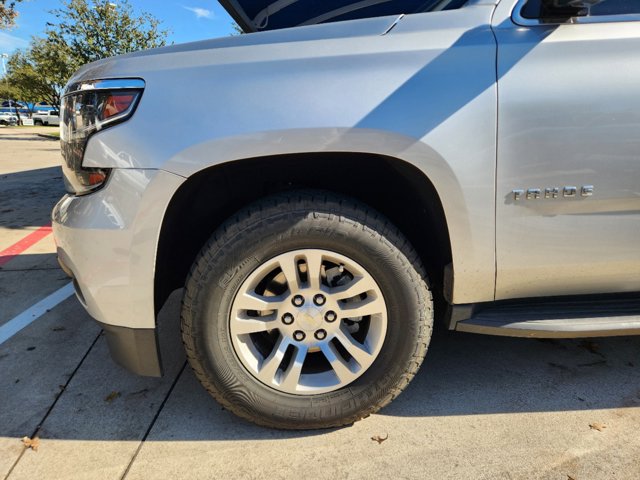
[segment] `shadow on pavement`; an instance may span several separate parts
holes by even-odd
[[[379,414],[387,416],[437,417],[441,416],[608,409],[640,406],[640,338],[617,338],[582,340],[544,340],[503,338],[445,332],[440,332],[435,335],[423,367],[403,394]],[[155,441],[281,439],[320,435],[327,431],[284,432],[257,427],[237,418],[218,405],[200,386],[185,363],[179,332],[180,292],[176,291],[161,313],[160,325],[162,354],[167,375],[162,379],[136,377],[111,361],[104,338],[100,337],[61,396],[57,405],[45,422],[41,434],[43,438],[75,440],[132,440],[140,438],[161,409],[148,439]],[[81,306],[71,299],[66,316],[86,316]],[[0,436],[16,436],[16,430],[5,431],[0,424]],[[64,354],[51,352],[51,358]]]
[[[403,394],[381,413],[385,415],[412,416],[437,416],[610,409],[640,406],[640,337],[629,337],[582,339],[523,339],[448,332],[444,331],[436,334],[421,370]]]
[[[33,142],[31,141],[51,142],[59,142],[59,139],[51,137],[45,137],[33,134],[36,132],[26,132],[22,135],[3,135],[1,140],[12,141],[28,141]],[[59,151],[59,145],[56,143],[56,151]]]
[[[62,175],[61,167],[57,166],[12,173],[0,174],[0,227],[14,229],[50,224],[51,212],[55,204],[65,193]]]

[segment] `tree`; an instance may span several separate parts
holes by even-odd
[[[13,0],[9,1],[5,0],[0,0],[0,29],[11,28],[14,24],[17,13],[15,10],[15,4],[23,0]]]
[[[235,22],[232,22],[231,24],[233,31],[232,36],[237,35],[245,34],[244,30]]]
[[[84,64],[111,56],[165,45],[168,31],[160,29],[160,21],[151,15],[143,12],[140,16],[136,16],[126,0],[119,0],[117,6],[105,0],[69,0],[63,3],[63,8],[52,12],[59,21],[47,25],[46,38],[34,37],[26,50],[14,53],[9,59],[7,80],[17,91],[23,101],[45,101],[58,109],[63,88],[75,70]]]
[[[60,103],[61,94],[65,84],[72,74],[75,68],[69,61],[71,54],[68,46],[55,44],[48,39],[34,38],[26,51],[19,51],[12,55],[8,63],[8,72],[7,81],[17,92],[21,101],[32,102],[45,101],[57,110]]]
[[[17,91],[13,85],[8,82],[6,78],[0,80],[0,103],[7,101],[15,101],[19,96]]]
[[[161,22],[146,11],[136,16],[127,0],[119,0],[117,5],[107,0],[69,0],[63,3],[63,8],[52,11],[58,20],[58,24],[49,24],[46,33],[49,40],[69,47],[75,67],[104,58],[145,49],[166,46],[166,37],[170,31],[160,29]]]

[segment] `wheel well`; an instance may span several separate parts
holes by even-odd
[[[364,202],[388,217],[407,237],[419,254],[427,270],[435,296],[441,294],[444,269],[451,261],[449,234],[442,205],[435,189],[427,177],[414,166],[398,159],[379,155],[348,153],[310,153],[257,158],[227,163],[206,169],[192,176],[181,186],[172,199],[166,211],[160,235],[156,261],[155,288],[155,305],[157,313],[173,290],[184,286],[186,277],[197,254],[211,235],[226,219],[246,205],[264,196],[286,190],[305,188],[322,189],[349,196]]]

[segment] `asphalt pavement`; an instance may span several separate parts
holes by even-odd
[[[175,292],[162,310],[159,321],[165,376],[161,379],[137,377],[111,362],[103,334],[73,296],[46,309],[31,323],[0,344],[0,476],[10,479],[280,479],[555,479],[560,480],[639,479],[640,470],[640,337],[549,341],[490,337],[437,330],[422,368],[408,389],[385,410],[349,427],[323,431],[285,432],[253,426],[222,409],[199,385],[186,364],[179,336],[180,290]],[[70,284],[57,265],[53,237],[47,230],[51,208],[63,194],[58,142],[37,136],[51,128],[0,127],[0,328],[35,311],[33,307]]]

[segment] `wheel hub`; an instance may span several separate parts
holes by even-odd
[[[324,314],[322,310],[315,307],[302,307],[297,315],[294,314],[294,324],[298,324],[301,329],[307,331],[307,332],[314,331],[322,327],[324,320],[323,318]]]
[[[327,250],[305,249],[282,254],[262,264],[243,282],[233,302],[230,318],[230,331],[236,355],[251,374],[264,384],[283,392],[307,395],[334,391],[351,383],[366,371],[377,357],[385,338],[387,325],[386,305],[381,290],[371,275],[360,265],[348,257]]]

